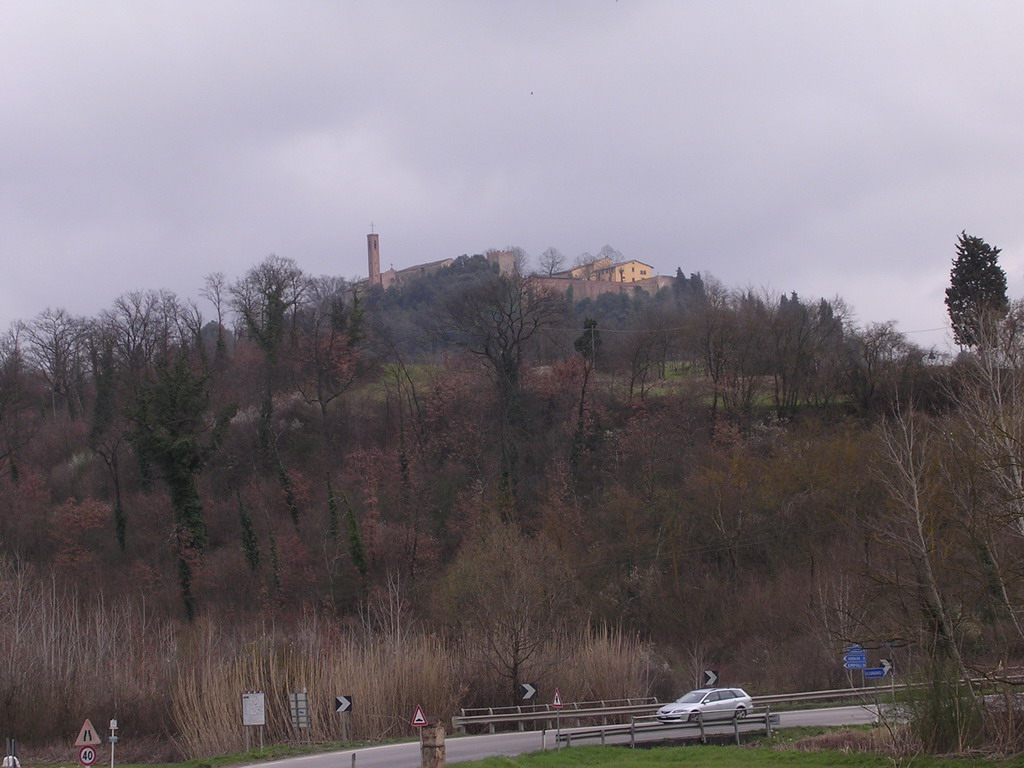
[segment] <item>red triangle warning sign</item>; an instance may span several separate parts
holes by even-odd
[[[74,746],[96,746],[102,744],[102,738],[100,737],[88,718],[83,724]]]
[[[555,708],[562,708],[563,704],[560,695],[559,691],[556,687],[554,694],[554,696],[551,707]]]
[[[415,708],[411,722],[412,726],[426,726],[428,722],[423,709],[419,704]]]

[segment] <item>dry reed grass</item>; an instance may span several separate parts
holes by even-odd
[[[152,616],[140,594],[109,601],[100,594],[90,600],[16,562],[0,561],[0,718],[0,732],[18,739],[24,756],[64,752],[86,717],[102,729],[109,718],[120,723],[118,754],[129,760],[204,757],[241,750],[248,745],[241,721],[241,694],[256,689],[266,693],[265,743],[380,739],[413,735],[410,719],[416,705],[423,706],[429,717],[446,721],[475,697],[495,689],[494,673],[467,660],[463,638],[444,639],[413,628],[409,621],[349,627],[312,615],[289,622],[248,621],[213,615],[185,627]],[[645,695],[652,689],[653,653],[637,638],[609,628],[583,628],[550,641],[524,668],[524,679],[539,682],[547,692],[559,686],[564,700],[611,699]],[[299,733],[291,724],[288,693],[306,691],[311,719],[310,728]],[[355,704],[345,733],[333,705],[336,695],[352,696]]]
[[[124,601],[109,602],[99,596],[88,602],[53,579],[36,579],[31,569],[13,561],[0,561],[0,700],[0,730],[27,743],[76,734],[85,716],[116,718],[128,711],[141,722],[166,723],[166,693],[172,672],[173,640],[167,626],[154,621],[141,606]]]
[[[351,739],[379,739],[413,734],[410,722],[415,705],[422,705],[430,716],[448,720],[454,713],[463,691],[452,657],[439,639],[409,634],[399,643],[369,639],[359,633],[343,634],[315,618],[308,618],[290,630],[269,626],[249,641],[229,647],[210,629],[197,638],[193,667],[179,677],[173,696],[173,714],[180,751],[189,758],[240,750],[247,742],[241,719],[241,692],[264,691],[266,704],[265,741],[272,742],[340,740],[345,734]],[[307,692],[311,722],[308,729],[296,730],[291,723],[289,693]],[[342,719],[333,709],[335,696],[352,696],[354,703],[348,734],[342,732]]]
[[[356,632],[345,633],[315,618],[307,618],[291,629],[269,628],[243,645],[226,648],[211,630],[204,632],[193,649],[196,661],[191,671],[181,676],[175,689],[173,714],[182,755],[197,757],[239,750],[247,744],[240,717],[242,691],[261,690],[266,694],[267,716],[264,738],[269,742],[342,740],[341,720],[333,709],[334,696],[350,695],[354,702],[349,739],[378,739],[412,735],[410,722],[414,707],[421,704],[430,718],[447,721],[465,702],[475,684],[491,685],[468,670],[456,648],[430,635],[404,633],[393,639]],[[564,638],[542,651],[534,663],[545,691],[560,687],[564,699],[614,699],[647,695],[651,686],[652,653],[639,639],[604,627]],[[288,705],[289,692],[307,691],[311,718],[309,730],[300,734],[292,727]]]
[[[583,628],[563,638],[550,650],[546,649],[540,663],[545,667],[546,690],[558,687],[564,699],[583,701],[610,700],[650,696],[656,685],[658,672],[661,667],[650,645],[643,642],[635,635],[626,633],[619,629],[603,626],[593,629]]]

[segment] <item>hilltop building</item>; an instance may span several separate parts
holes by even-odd
[[[652,295],[662,288],[671,287],[674,278],[655,275],[652,265],[633,259],[614,263],[610,257],[602,257],[568,270],[548,276],[536,276],[531,278],[535,283],[563,293],[571,291],[574,299],[595,298],[604,293],[642,290]],[[397,270],[393,266],[386,270],[381,271],[379,234],[370,232],[367,236],[368,277],[364,284],[371,286],[378,285],[385,289],[401,286],[435,273],[455,262],[454,257],[415,265]],[[510,251],[493,251],[487,253],[485,258],[498,266],[498,274],[511,274],[515,268],[515,255]]]
[[[380,266],[380,258],[379,235],[371,232],[367,237],[368,265],[368,277],[367,282],[370,286],[379,285],[385,289],[395,286],[401,286],[415,280],[435,273],[455,262],[454,257],[415,265],[398,270],[392,267],[382,272]],[[491,251],[486,254],[488,261],[498,266],[499,274],[509,274],[515,269],[515,255],[509,251]]]
[[[663,288],[671,287],[674,278],[656,275],[652,266],[634,259],[616,262],[607,257],[602,257],[553,275],[533,278],[537,283],[554,290],[565,293],[571,292],[575,300],[586,298],[595,299],[600,295],[606,293],[620,293],[629,291],[640,290],[653,295]]]
[[[644,280],[654,276],[653,267],[637,260],[629,260],[615,263],[608,257],[603,257],[565,271],[553,274],[551,277],[602,281],[607,282],[630,283]]]

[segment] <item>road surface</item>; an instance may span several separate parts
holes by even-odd
[[[277,768],[420,768],[419,742],[386,745],[290,758],[256,765]],[[446,741],[446,755],[448,764],[473,761],[499,755],[512,756],[528,752],[555,748],[555,731],[530,731],[504,734],[449,737]],[[861,725],[876,722],[874,707],[847,706],[780,713],[780,727]],[[627,736],[608,736],[607,743],[629,743]],[[665,732],[646,735],[647,739],[662,740],[667,736]],[[731,724],[722,732],[731,732]],[[599,743],[595,740],[587,743]]]

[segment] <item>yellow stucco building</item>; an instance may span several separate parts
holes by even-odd
[[[637,282],[651,278],[655,274],[652,266],[634,259],[621,262],[613,262],[609,257],[604,257],[573,268],[551,277],[555,277],[621,283]]]

